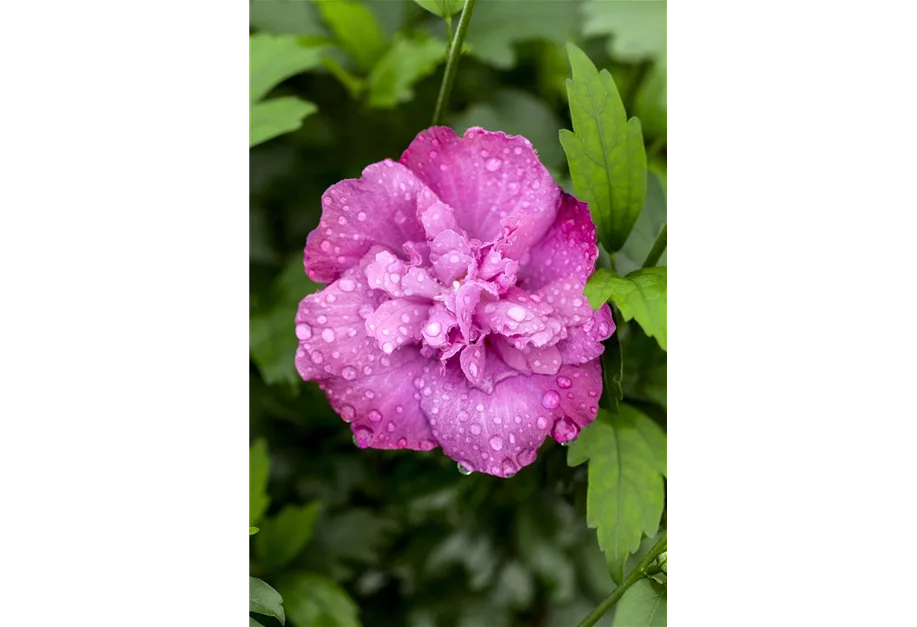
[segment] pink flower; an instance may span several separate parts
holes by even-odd
[[[533,461],[547,434],[562,443],[572,440],[596,415],[602,384],[599,356],[615,327],[607,305],[594,313],[582,293],[597,258],[596,229],[585,204],[558,188],[526,138],[471,127],[461,138],[447,127],[433,127],[419,134],[397,162],[387,160],[366,167],[361,178],[341,181],[324,192],[321,224],[307,237],[305,269],[313,280],[330,284],[300,302],[295,328],[300,344],[295,361],[302,379],[317,381],[335,410],[349,423],[359,447],[430,450],[438,446],[466,472],[477,471],[508,478]]]

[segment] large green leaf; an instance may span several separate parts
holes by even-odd
[[[309,0],[250,0],[250,25],[259,31],[283,35],[292,35],[319,36],[325,33],[313,2]]]
[[[255,551],[258,558],[271,568],[281,568],[290,562],[306,545],[313,536],[315,524],[321,507],[321,503],[316,501],[306,505],[288,505],[275,517],[263,521],[260,532],[255,540]]]
[[[250,449],[250,527],[258,522],[268,506],[269,500],[267,493],[267,488],[270,466],[266,440],[260,439],[253,443]]]
[[[299,128],[303,119],[318,110],[313,103],[290,97],[285,97],[264,101],[260,101],[270,90],[289,77],[318,66],[325,48],[321,46],[308,46],[300,44],[296,37],[259,34],[250,37],[250,147]]]
[[[650,58],[664,58],[666,51],[666,2],[662,0],[587,0],[583,5],[583,34],[589,36],[610,34],[609,52],[615,60],[626,61],[638,61]]]
[[[612,627],[665,627],[667,622],[666,586],[649,579],[641,579],[626,591],[616,606]]]
[[[438,65],[446,58],[446,43],[438,39],[421,36],[410,38],[399,33],[395,35],[392,45],[389,49],[373,68],[369,78],[369,105],[378,108],[391,108],[402,102],[410,101],[414,95],[411,87],[421,79],[432,74]]]
[[[317,110],[316,104],[293,97],[281,97],[253,104],[250,109],[250,147],[253,147],[265,141],[300,128],[303,119]]]
[[[358,618],[359,608],[349,596],[337,583],[325,576],[313,573],[297,573],[282,580],[278,585],[284,599],[286,610],[292,623],[297,627],[360,627],[360,622]]]
[[[426,10],[440,17],[446,18],[452,16],[461,11],[464,5],[464,0],[415,0],[415,2]]]
[[[623,247],[615,254],[614,261],[615,268],[618,274],[625,275],[641,268],[667,219],[667,205],[665,192],[657,172],[649,172],[647,180],[647,191],[644,206],[636,223]],[[666,265],[664,257],[656,265]]]
[[[626,558],[638,549],[642,536],[655,534],[660,522],[664,504],[663,482],[654,448],[644,438],[638,424],[650,419],[629,405],[621,404],[618,416],[601,409],[594,423],[586,427],[569,449],[568,464],[572,466],[588,461],[587,524],[597,530],[599,544],[605,554],[612,578],[618,583],[622,582]]]
[[[333,33],[340,48],[350,56],[361,70],[368,71],[375,65],[388,46],[387,37],[376,15],[365,4],[352,0],[315,0],[324,21]]]
[[[547,167],[558,170],[563,166],[564,154],[559,142],[557,134],[561,124],[554,111],[541,100],[524,91],[513,89],[502,89],[487,101],[475,103],[452,120],[451,126],[459,133],[472,126],[479,126],[491,130],[500,130],[512,135],[522,135],[531,141],[541,160]]]
[[[647,335],[655,337],[661,348],[666,349],[667,289],[667,267],[651,267],[632,272],[625,277],[621,277],[606,269],[599,269],[589,278],[584,292],[592,307],[597,310],[605,301],[611,301],[617,306],[626,320],[636,319]]]
[[[615,253],[624,245],[638,217],[644,202],[647,182],[646,157],[640,123],[636,118],[627,119],[622,101],[610,73],[606,70],[598,71],[583,51],[569,43],[567,47],[573,79],[567,81],[568,96],[573,127],[573,132],[565,129],[560,131],[560,141],[566,153],[576,196],[587,203],[597,226],[600,241],[610,253]]]
[[[579,28],[580,20],[577,9],[580,0],[556,0],[542,1],[520,0],[477,0],[466,41],[472,55],[500,69],[511,69],[516,63],[515,44],[525,41],[546,40],[562,44],[573,37]]]
[[[249,610],[259,614],[276,617],[282,625],[285,623],[285,615],[282,596],[274,589],[262,580],[250,577],[250,593]]]

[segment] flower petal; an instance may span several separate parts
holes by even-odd
[[[568,336],[557,344],[563,363],[568,364],[583,364],[600,356],[604,351],[603,342],[615,332],[615,326],[609,305],[605,304],[588,319],[586,323],[581,326],[568,328]]]
[[[430,427],[419,406],[420,395],[413,382],[419,377],[426,360],[421,358],[416,348],[404,348],[404,358],[399,368],[350,381],[339,379],[323,382],[320,387],[326,392],[332,406],[345,421],[350,422],[357,445],[362,448],[432,450],[436,446]]]
[[[327,282],[338,278],[346,268],[356,265],[371,246],[378,244],[398,251],[406,241],[424,241],[424,232],[416,216],[416,194],[427,188],[409,169],[388,159],[364,168],[361,178],[344,180],[330,187],[322,196],[322,217],[319,225],[308,237],[305,252],[305,264],[309,277],[316,281]]]
[[[427,417],[434,436],[448,456],[460,463],[465,470],[482,472],[500,477],[509,477],[534,461],[539,447],[549,432],[552,422],[549,418],[549,413],[541,404],[542,391],[533,383],[533,377],[511,376],[500,379],[500,375],[515,374],[492,353],[488,360],[487,374],[498,380],[491,394],[473,387],[459,367],[453,361],[447,365],[443,374],[439,368],[428,368],[423,375],[424,390],[431,393],[420,396],[421,407]]]
[[[296,353],[295,362],[298,372],[304,380],[321,380],[339,376],[351,380],[363,375],[398,368],[403,360],[398,354],[387,356],[376,347],[375,340],[367,334],[364,321],[379,307],[382,293],[368,290],[365,278],[359,268],[349,269],[339,280],[332,283],[319,292],[306,297],[300,302],[295,321],[295,329],[300,345]]]
[[[562,366],[556,375],[536,375],[528,378],[541,392],[540,397],[542,412],[547,412],[550,420],[550,433],[558,442],[563,443],[575,439],[583,428],[595,420],[598,409],[598,402],[602,392],[602,377],[600,361],[596,359],[580,366],[568,365]]]
[[[410,345],[418,342],[421,338],[421,329],[427,318],[432,303],[422,303],[406,299],[395,299],[382,303],[366,321],[366,332],[372,335],[383,353],[390,354],[405,345]]]
[[[518,271],[519,285],[529,290],[535,290],[560,279],[571,279],[584,285],[594,269],[598,253],[596,229],[585,203],[568,194],[563,194],[555,222],[541,240],[534,245],[533,249],[537,253],[530,256]]]
[[[453,208],[457,222],[469,236],[486,242],[495,240],[504,231],[500,220],[509,216],[527,216],[531,221],[526,247],[539,240],[554,221],[561,191],[539,160],[529,141],[522,136],[508,136],[502,132],[490,132],[478,127],[469,128],[461,139],[449,127],[432,127],[418,135],[399,160],[414,172],[445,203]]]

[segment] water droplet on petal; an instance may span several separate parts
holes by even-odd
[[[321,337],[325,342],[330,343],[334,341],[336,337],[334,330],[330,328],[327,328],[322,331]]]
[[[395,431],[396,427],[395,423],[393,421],[389,421],[386,426],[387,431],[390,433]]]
[[[479,435],[482,431],[481,426],[477,424],[473,424],[470,428],[471,433],[475,435]]]
[[[579,428],[573,420],[568,417],[563,417],[555,421],[551,434],[560,444],[567,444],[576,438],[579,432]]]
[[[382,345],[382,349],[386,354],[390,354],[394,351],[394,347],[392,343],[388,342],[387,342]]]
[[[298,324],[295,329],[297,337],[301,340],[306,340],[312,337],[312,330],[310,326],[306,324]]]
[[[458,470],[461,474],[467,476],[473,473],[473,467],[471,463],[467,461],[459,461],[457,465]]]
[[[504,478],[509,478],[515,475],[518,469],[515,462],[511,458],[506,458],[502,463],[502,470]]]
[[[498,158],[489,158],[486,163],[485,166],[488,171],[493,172],[499,169],[502,164],[502,160]]]
[[[550,390],[545,392],[542,399],[542,403],[544,407],[549,409],[553,409],[557,407],[560,401],[560,397],[558,393],[554,390]]]
[[[547,420],[544,416],[539,416],[536,421],[536,426],[540,429],[545,429],[548,425]]]
[[[520,466],[530,465],[536,458],[536,451],[533,449],[524,449],[520,451],[517,457]]]
[[[429,440],[421,440],[419,444],[420,450],[424,451],[428,451],[433,449],[436,445],[435,443]]]
[[[374,432],[369,428],[361,425],[356,427],[354,430],[354,443],[361,448],[366,448],[370,443]]]
[[[373,410],[369,412],[368,417],[371,421],[377,422],[381,420],[382,418],[382,414],[377,410]]]
[[[426,334],[432,336],[437,336],[441,331],[441,326],[439,322],[433,321],[428,324],[425,329]]]
[[[323,356],[321,352],[317,351],[313,351],[310,355],[311,361],[316,364],[320,364],[323,360]]]
[[[506,310],[506,315],[513,320],[517,322],[520,322],[524,320],[526,316],[526,311],[521,306],[515,305]]]
[[[353,380],[358,374],[355,368],[351,366],[348,366],[343,369],[341,374],[344,379],[349,380]]]
[[[572,385],[572,380],[567,377],[563,376],[559,376],[556,380],[558,386],[563,389],[569,389]]]
[[[489,441],[490,445],[493,450],[498,451],[502,449],[504,442],[502,437],[498,435],[493,435]]]
[[[351,279],[345,278],[340,280],[339,285],[341,291],[346,292],[352,292],[355,288],[355,282]]]
[[[355,410],[353,406],[349,405],[344,405],[341,409],[341,415],[345,422],[351,422],[355,415]]]

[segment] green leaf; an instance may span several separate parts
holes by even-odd
[[[411,38],[399,33],[394,37],[392,46],[373,68],[369,78],[369,105],[376,108],[391,108],[402,102],[407,102],[413,98],[412,86],[421,79],[432,74],[438,65],[446,58],[446,43],[440,40],[421,36]]]
[[[657,582],[646,579],[641,579],[625,592],[616,606],[612,627],[665,627],[667,619],[667,606],[666,601],[667,587]]]
[[[472,54],[479,59],[500,69],[510,69],[516,65],[516,56],[514,45],[521,42],[537,40],[552,41],[561,45],[576,35],[579,28],[580,20],[577,9],[578,0],[532,1],[528,0],[477,0],[466,42]]]
[[[315,104],[292,97],[281,97],[253,104],[250,109],[250,148],[278,136],[296,130],[301,127],[303,119],[315,112],[317,108]]]
[[[648,75],[640,86],[635,102],[635,111],[643,125],[647,136],[665,140],[667,132],[667,70],[665,64],[654,63]]]
[[[286,608],[292,623],[299,627],[360,627],[358,607],[345,591],[331,579],[315,573],[297,573],[280,582],[278,586],[283,595]]]
[[[541,160],[548,168],[560,169],[564,162],[564,153],[558,141],[558,133],[561,123],[554,111],[541,100],[524,91],[513,89],[501,89],[488,101],[475,103],[465,111],[453,118],[451,126],[460,134],[469,127],[478,126],[491,130],[498,129],[512,135],[522,135],[531,141]]]
[[[608,46],[609,52],[615,60],[633,62],[649,59],[665,58],[666,50],[666,2],[661,0],[587,0],[583,6],[583,34],[587,36],[611,34]]]
[[[624,565],[627,557],[638,549],[642,536],[655,534],[660,522],[664,504],[664,494],[662,478],[658,470],[659,464],[653,449],[645,440],[636,425],[645,416],[630,406],[621,404],[617,417],[602,409],[594,422],[585,429],[569,448],[568,465],[575,466],[588,460],[587,524],[597,530],[599,544],[605,554],[613,580],[620,584],[624,575]]]
[[[250,577],[250,595],[249,610],[256,613],[269,616],[274,616],[283,625],[286,619],[283,604],[283,598],[276,590],[262,580]]]
[[[267,493],[267,485],[269,476],[270,464],[266,440],[260,438],[253,443],[250,448],[250,527],[258,522],[268,506],[269,500]]]
[[[592,307],[597,310],[605,301],[611,301],[616,305],[626,320],[636,319],[647,335],[655,337],[661,348],[666,351],[667,286],[667,267],[652,267],[635,271],[624,277],[617,276],[607,269],[599,269],[589,278],[584,292]]]
[[[667,209],[666,196],[661,180],[656,172],[652,171],[648,174],[646,199],[640,215],[623,247],[615,254],[614,261],[615,268],[618,274],[625,275],[641,268],[660,232],[667,219]],[[665,265],[664,256],[656,265]]]
[[[296,37],[262,34],[250,36],[250,148],[280,135],[298,129],[303,119],[317,110],[315,104],[292,97],[277,98],[264,102],[260,100],[274,87],[291,76],[320,65],[325,46],[305,46],[298,42]]]
[[[314,0],[327,26],[334,34],[341,49],[350,56],[361,70],[368,71],[372,68],[388,47],[388,42],[382,27],[374,13],[364,4],[351,0]]]
[[[264,627],[263,625],[252,617],[249,617],[250,621],[250,627]]]
[[[250,103],[254,104],[261,99],[274,87],[289,77],[320,65],[325,46],[305,46],[300,44],[296,37],[259,34],[250,37]]]
[[[639,121],[635,118],[627,119],[622,101],[610,73],[606,70],[598,72],[584,52],[572,44],[566,44],[574,78],[567,81],[568,95],[573,131],[560,130],[560,141],[566,153],[576,196],[587,203],[597,226],[600,241],[610,253],[616,252],[624,245],[644,203],[647,182],[645,149]]]
[[[464,5],[464,0],[413,0],[420,6],[426,10],[442,18],[450,17],[461,11]]]
[[[619,404],[623,399],[622,381],[623,377],[623,356],[620,341],[620,330],[617,329],[605,343],[606,349],[602,356],[602,364],[606,395],[610,404],[609,411],[614,414],[618,413]]]
[[[313,536],[315,524],[321,507],[321,502],[315,501],[307,505],[287,505],[276,517],[263,521],[262,530],[255,542],[255,553],[265,564],[273,569],[279,569],[293,560],[306,545]]]
[[[281,35],[293,35],[316,36],[325,34],[314,4],[308,0],[250,0],[250,25],[259,31]]]
[[[250,526],[250,536],[255,534],[258,533],[259,529],[258,527]]]

